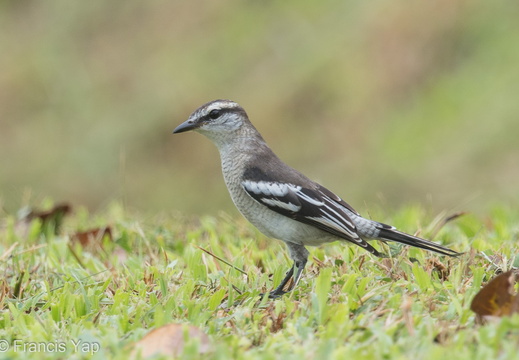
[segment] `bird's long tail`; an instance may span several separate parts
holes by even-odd
[[[385,240],[394,241],[404,244],[423,249],[435,252],[443,255],[452,256],[458,256],[462,254],[438,244],[400,231],[392,227],[385,227],[380,229],[378,237]]]

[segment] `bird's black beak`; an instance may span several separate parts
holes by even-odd
[[[195,121],[191,120],[187,120],[174,129],[173,134],[185,132],[190,131],[197,128],[198,126]]]

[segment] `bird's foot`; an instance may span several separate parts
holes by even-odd
[[[271,299],[275,299],[279,298],[285,294],[289,292],[287,291],[273,291],[269,293],[269,298]]]
[[[271,299],[277,299],[281,297],[285,294],[289,292],[287,291],[277,291],[275,290],[269,293],[268,294],[268,298]],[[259,295],[261,299],[262,298],[267,294],[263,293],[262,293]]]

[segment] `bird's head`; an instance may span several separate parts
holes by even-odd
[[[193,130],[203,134],[213,140],[231,137],[237,133],[248,120],[247,114],[241,106],[235,102],[228,100],[215,100],[203,105],[193,112],[186,121],[178,126],[172,133],[180,133]]]

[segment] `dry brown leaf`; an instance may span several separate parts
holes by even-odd
[[[508,316],[519,311],[519,294],[515,293],[514,286],[517,281],[517,272],[509,271],[496,276],[482,288],[475,296],[471,304],[471,310],[476,313],[479,321],[483,321],[492,317],[499,317]]]
[[[41,228],[43,233],[47,233],[48,229],[53,229],[54,234],[58,234],[62,224],[64,216],[69,214],[72,212],[72,208],[68,203],[56,204],[51,210],[45,211],[30,209],[28,211],[20,220],[19,226],[27,227],[30,222],[34,219],[39,219],[41,222]]]
[[[56,205],[49,210],[45,211],[36,210],[32,209],[27,215],[27,218],[31,219],[38,218],[42,220],[42,221],[46,221],[51,219],[56,216],[65,215],[70,213],[72,209],[70,205],[66,203],[62,203]]]
[[[208,336],[199,328],[193,325],[177,324],[168,324],[153,330],[136,343],[132,352],[132,358],[136,357],[139,353],[144,359],[155,355],[176,356],[183,352],[186,341],[192,339],[197,339],[199,344],[198,350],[200,354],[208,353],[212,347]]]
[[[71,235],[71,240],[75,242],[79,242],[83,247],[93,246],[98,245],[102,247],[102,242],[103,238],[107,237],[111,241],[113,241],[112,229],[108,226],[106,227],[96,228],[81,232],[77,232]]]

